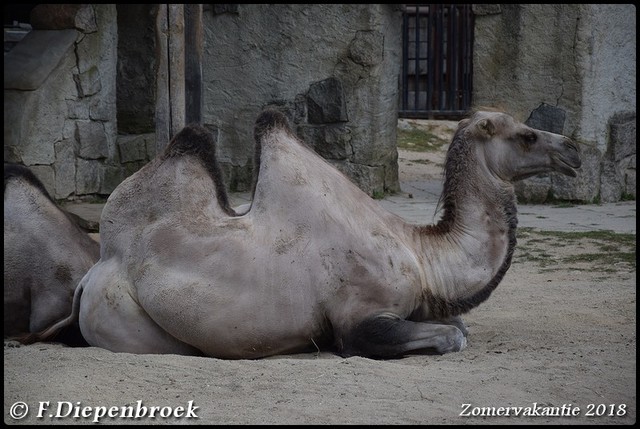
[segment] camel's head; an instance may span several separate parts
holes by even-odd
[[[520,180],[535,175],[554,171],[573,177],[577,175],[575,170],[581,166],[581,161],[578,146],[568,138],[561,135],[534,129],[516,121],[511,116],[504,113],[480,111],[476,113],[468,119],[461,121],[459,131],[463,131],[467,140],[476,143],[480,159],[484,159],[487,167],[493,175],[510,182]]]

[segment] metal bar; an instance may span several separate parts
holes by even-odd
[[[471,9],[471,5],[464,5],[465,11],[464,18],[466,22],[465,29],[464,58],[464,72],[463,95],[463,105],[465,109],[470,109],[472,102],[472,89],[473,55],[474,26],[472,10]]]
[[[453,110],[456,106],[456,99],[458,76],[459,71],[457,67],[458,63],[457,59],[459,50],[457,33],[458,29],[458,20],[457,7],[454,5],[449,5],[448,22],[447,57],[447,110]]]
[[[446,52],[445,47],[444,16],[444,5],[438,5],[438,8],[436,16],[436,33],[434,37],[436,44],[436,55],[437,59],[435,62],[436,74],[435,72],[436,84],[436,89],[435,93],[436,97],[436,108],[439,110],[444,110],[443,98],[443,94],[445,86],[444,77],[445,56]]]
[[[427,66],[426,71],[427,75],[426,100],[425,110],[433,110],[434,106],[433,102],[434,80],[435,47],[434,32],[434,17],[435,5],[431,4],[429,7],[429,12],[427,16],[427,28],[426,32],[428,41],[427,54]]]
[[[401,106],[403,111],[408,109],[408,75],[409,71],[408,64],[408,46],[409,42],[408,38],[409,30],[409,16],[407,12],[403,13],[402,35],[403,39],[403,43],[402,78],[402,102]]]
[[[414,72],[414,109],[418,109],[419,103],[419,94],[420,72],[420,19],[419,21],[420,13],[420,6],[416,5],[415,24],[415,54],[414,59],[415,63]]]

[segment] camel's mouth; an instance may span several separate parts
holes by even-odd
[[[580,168],[581,164],[581,160],[578,156],[566,158],[560,155],[553,155],[552,158],[552,164],[555,170],[560,173],[564,174],[571,177],[576,177],[577,173],[576,169]]]

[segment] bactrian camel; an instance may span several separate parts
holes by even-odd
[[[99,246],[80,225],[79,218],[61,208],[51,197],[40,180],[26,167],[18,164],[4,163],[4,337],[11,337],[40,331],[71,313],[74,292],[80,280],[99,258]],[[83,344],[77,325],[74,330],[69,328],[57,340],[73,344]]]
[[[160,156],[119,185],[105,205],[101,220],[101,260],[85,275],[76,292],[81,330],[90,344],[114,351],[141,353],[170,353],[228,358],[256,358],[321,349],[347,356],[356,355],[382,358],[427,352],[444,353],[462,350],[466,344],[466,328],[460,316],[487,299],[509,269],[516,241],[516,201],[513,182],[530,176],[555,171],[574,177],[581,163],[577,146],[566,137],[530,128],[501,112],[478,112],[461,122],[447,152],[441,219],[434,225],[416,226],[387,211],[296,137],[281,112],[263,111],[255,124],[256,158],[259,168],[249,212],[239,215],[230,207],[216,162],[212,136],[201,126],[186,126]],[[77,311],[61,324],[78,317]]]

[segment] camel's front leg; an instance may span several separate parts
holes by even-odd
[[[457,327],[464,335],[466,338],[468,335],[468,330],[461,316],[453,316],[448,318],[439,320],[428,320],[422,321],[426,323],[440,324],[451,325]]]
[[[441,324],[434,322],[429,323],[408,321],[390,313],[382,313],[368,318],[360,323],[343,337],[341,353],[346,356],[356,355],[381,358],[398,356],[413,352],[434,351],[441,354],[463,350],[466,345],[466,338],[462,331],[452,324]]]

